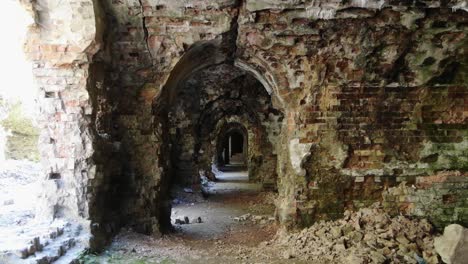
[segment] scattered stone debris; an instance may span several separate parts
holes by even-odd
[[[291,259],[292,257],[291,253],[289,251],[285,251],[284,253],[283,251],[283,258],[286,259]]]
[[[434,243],[435,248],[436,252],[440,255],[444,263],[451,264],[462,264],[468,262],[468,229],[456,224],[453,224],[445,227],[443,235],[435,238]]]
[[[205,199],[209,198],[210,194],[209,193],[205,188],[204,186],[202,189],[201,187],[201,194],[204,199]]]
[[[274,217],[267,215],[253,215],[249,213],[238,217],[234,217],[233,219],[238,222],[251,221],[257,224],[259,224],[263,225],[268,223],[275,222],[275,217]]]
[[[213,184],[212,183],[204,174],[201,174],[200,177],[200,181],[202,186],[205,187],[209,187]],[[219,171],[217,169],[215,165],[213,165],[211,166],[216,168],[216,172],[213,174],[219,173]]]
[[[189,188],[184,188],[184,190],[183,188],[184,192],[189,193],[193,193],[193,189]]]
[[[250,219],[252,215],[249,213],[243,215],[242,216],[236,217],[234,217],[234,220],[239,222],[246,221]]]
[[[70,263],[75,258],[77,253],[83,251],[88,244],[86,242],[89,238],[88,234],[84,232],[81,223],[75,223],[57,220],[52,223],[43,223],[32,226],[26,226],[11,228],[10,232],[4,233],[5,237],[0,242],[0,263],[37,263],[46,264],[53,263],[60,258],[65,263]]]
[[[175,187],[171,189],[172,204],[175,205],[192,204],[205,202],[206,199],[204,198],[201,190],[197,191],[191,188],[183,188],[175,186]]]
[[[200,217],[195,218],[190,221],[189,217],[186,216],[182,219],[178,219],[180,218],[175,219],[175,224],[182,225],[189,224],[202,223],[202,218]]]
[[[432,232],[432,226],[427,220],[411,219],[403,216],[391,217],[381,208],[380,204],[376,203],[369,208],[365,208],[355,212],[346,211],[343,219],[327,222],[321,221],[308,228],[304,229],[298,233],[287,235],[279,239],[278,243],[291,249],[287,252],[292,256],[283,255],[287,258],[295,257],[312,261],[325,261],[333,263],[426,263],[440,263],[434,248]]]
[[[11,205],[15,204],[14,203],[14,200],[12,199],[8,199],[10,200],[5,200],[3,203],[4,206]]]

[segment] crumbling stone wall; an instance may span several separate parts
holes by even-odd
[[[421,3],[417,5],[380,1],[368,1],[366,6],[350,1],[346,4],[340,1],[332,2],[318,1],[302,5],[265,1],[260,3],[247,2],[245,13],[247,18],[240,27],[241,59],[264,62],[271,68],[281,89],[279,93],[287,104],[288,123],[289,160],[285,160],[279,188],[282,198],[278,205],[283,221],[308,225],[315,220],[340,217],[345,208],[359,208],[380,199],[383,191],[402,182],[410,185],[416,182],[427,182],[430,186],[430,176],[440,171],[447,170],[458,176],[456,181],[465,182],[466,156],[466,73],[466,12],[452,8],[457,3]],[[465,211],[467,193],[452,186],[461,200],[444,211],[449,217],[418,210],[418,199],[408,212],[427,217],[437,223],[448,223],[444,219],[466,223],[466,218],[460,212]],[[391,208],[399,208],[407,204],[406,198],[388,203]],[[443,192],[437,192],[435,200],[442,200]],[[437,179],[431,188],[441,188]],[[450,176],[446,183],[451,184],[455,181]],[[439,202],[440,208],[446,208]]]
[[[267,131],[268,141],[276,143],[278,186],[280,197],[277,203],[279,220],[286,226],[309,225],[316,220],[340,217],[345,208],[359,208],[382,198],[389,209],[425,217],[440,225],[452,221],[467,225],[466,202],[467,124],[467,27],[466,5],[464,1],[289,1],[266,0],[172,1],[144,0],[110,1],[72,0],[64,4],[54,0],[35,1],[42,8],[31,8],[37,24],[31,35],[27,50],[35,63],[35,75],[41,89],[42,121],[41,152],[50,180],[46,181],[45,206],[50,216],[78,216],[92,221],[97,246],[122,225],[130,225],[143,232],[150,233],[167,228],[170,208],[167,192],[172,167],[170,146],[172,121],[168,114],[176,102],[179,89],[193,73],[223,63],[236,67],[255,77],[270,95],[272,107],[284,114],[284,119],[274,118],[279,125]],[[434,207],[423,206],[429,200]]]
[[[89,217],[89,208],[94,198],[93,193],[89,188],[96,174],[96,167],[93,161],[95,134],[92,124],[94,107],[92,103],[88,89],[96,89],[88,85],[89,78],[92,73],[91,68],[93,55],[99,50],[102,42],[102,32],[104,28],[104,24],[100,16],[100,6],[96,1],[86,0],[69,1],[65,3],[52,0],[48,1],[21,1],[32,16],[29,36],[24,50],[33,62],[33,71],[40,94],[38,99],[40,107],[38,122],[41,132],[39,139],[39,148],[44,171],[44,177],[42,195],[36,215],[39,220],[50,221],[56,218],[66,217],[76,221],[83,221],[83,231],[88,233],[90,228]]]

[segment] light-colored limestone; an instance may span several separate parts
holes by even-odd
[[[445,227],[443,235],[435,238],[434,243],[435,249],[445,263],[450,264],[461,264],[465,263],[468,258],[468,230],[462,226],[456,224],[452,224]]]

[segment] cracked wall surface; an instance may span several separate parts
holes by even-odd
[[[41,151],[48,177],[44,203],[48,217],[72,216],[90,220],[96,248],[125,224],[144,233],[156,233],[168,228],[170,206],[167,192],[174,166],[170,145],[174,123],[168,113],[178,102],[178,95],[192,74],[223,63],[242,70],[261,84],[271,101],[271,107],[281,112],[284,118],[274,114],[261,122],[265,132],[262,141],[271,143],[277,154],[275,163],[279,196],[277,203],[278,220],[287,227],[307,226],[320,219],[339,218],[345,209],[357,209],[380,199],[391,212],[427,217],[439,227],[452,222],[468,225],[467,158],[467,22],[466,1],[310,1],[306,0],[188,1],[134,0],[110,1],[72,0],[61,6],[55,0],[42,0],[35,3],[36,26],[32,29],[26,51],[31,56],[38,85],[41,89],[42,120]],[[219,118],[221,123],[211,125],[216,129],[232,118],[249,127],[250,114],[244,111],[244,116]],[[205,169],[210,158],[199,155]],[[207,148],[210,138],[198,150]],[[184,148],[193,143],[181,141]]]

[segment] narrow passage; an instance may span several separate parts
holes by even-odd
[[[275,194],[271,192],[262,192],[261,184],[249,182],[247,171],[238,171],[238,165],[227,165],[224,172],[218,172],[216,176],[217,182],[204,182],[203,193],[187,188],[180,188],[173,191],[172,196],[174,196],[171,220],[175,229],[173,233],[159,238],[139,234],[126,230],[120,233],[106,252],[95,259],[89,255],[90,262],[102,263],[107,261],[111,263],[133,263],[140,260],[144,263],[274,263],[280,263],[285,259],[277,258],[275,254],[259,251],[257,246],[268,244],[274,237],[277,231],[277,227],[274,220],[274,200]],[[184,222],[187,217],[190,223]]]

